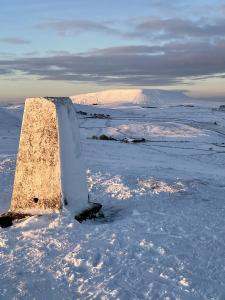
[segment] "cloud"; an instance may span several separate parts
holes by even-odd
[[[25,39],[14,37],[3,37],[5,38],[0,38],[0,43],[12,44],[17,45],[23,45],[30,44],[30,41],[29,41]]]
[[[137,45],[134,45],[132,46],[121,46],[113,47],[98,49],[93,49],[93,50],[89,52],[89,54],[108,55],[123,55],[142,54],[152,54],[152,55],[156,54],[163,49],[159,46]]]
[[[4,68],[0,68],[0,76],[3,75],[8,75],[12,73],[12,70],[8,70]]]
[[[118,34],[121,32],[120,31],[110,26],[109,23],[91,21],[89,20],[58,20],[54,21],[48,21],[42,22],[36,25],[37,28],[44,30],[51,30],[56,32],[59,34],[63,35],[74,34],[78,34],[86,32],[98,32],[106,34]]]
[[[184,8],[188,8],[188,4],[186,2],[178,0],[169,1],[161,0],[147,0],[147,4],[156,9],[162,14],[163,13],[172,13],[177,12],[178,7],[180,13],[181,9],[184,10],[186,9]]]
[[[194,21],[188,19],[172,18],[165,19],[157,18],[153,18],[149,17],[136,25],[135,29],[127,34],[128,37],[139,38],[149,38],[152,40],[185,40],[186,38],[207,39],[219,37],[224,37],[225,33],[225,19],[218,19],[213,22],[212,21],[207,23],[202,20]]]
[[[220,7],[220,11],[224,17],[225,15],[225,4],[222,4]]]
[[[225,32],[225,19],[221,17],[207,19],[202,17],[194,20],[192,19],[177,17],[165,18],[152,16],[141,18],[129,19],[125,22],[120,21],[108,22],[100,22],[88,20],[57,20],[43,21],[36,25],[35,27],[42,30],[50,30],[62,35],[70,35],[87,33],[99,33],[103,34],[116,35],[121,38],[129,40],[131,39],[146,40],[153,42],[167,42],[172,40],[177,41],[182,41],[194,39],[214,39],[220,37],[224,38]],[[177,7],[178,4],[175,3],[164,6],[170,9]],[[155,5],[157,4],[159,8],[163,5],[163,1],[155,1]]]
[[[171,18],[175,18],[175,17],[183,19],[187,19],[189,17],[194,20],[197,18],[203,19],[204,17],[209,23],[209,20],[215,20],[219,18],[223,18],[223,14],[224,4],[222,4],[223,0],[205,1],[207,0],[201,1],[185,1],[175,0],[171,1],[159,0],[145,0],[146,5],[150,11],[151,8],[152,15],[166,18],[170,17]]]
[[[141,85],[145,86],[152,85],[172,85],[187,82],[188,79],[197,79],[201,77],[212,77],[216,74],[222,74],[217,76],[222,77],[225,72],[225,40],[220,40],[215,43],[200,42],[184,43],[168,43],[161,46],[133,45],[100,49],[96,49],[89,53],[77,54],[63,54],[49,55],[45,57],[27,57],[10,60],[0,60],[0,69],[4,71],[19,72],[29,75],[36,76],[42,80],[58,80],[88,82],[114,84]]]
[[[61,50],[51,50],[46,52],[49,54],[52,55],[68,55],[71,53],[69,51]]]

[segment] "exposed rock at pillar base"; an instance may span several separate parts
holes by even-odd
[[[89,219],[93,219],[97,218],[100,211],[102,207],[102,205],[98,203],[90,203],[90,208],[87,209],[79,214],[80,215],[75,216],[75,218],[78,222],[82,223],[84,221]]]
[[[19,220],[24,219],[31,216],[30,214],[25,214],[12,212],[8,212],[6,213],[5,213],[1,215],[0,216],[0,227],[5,228],[12,226],[14,221],[15,221]]]
[[[14,223],[14,222],[25,219],[34,215],[30,214],[25,214],[13,212],[8,212],[1,215],[0,216],[0,227],[2,228],[6,228],[11,227]],[[102,205],[98,203],[89,203],[90,207],[83,211],[78,215],[77,215],[74,217],[77,221],[81,223],[89,219],[95,219],[99,217],[99,214],[102,207]],[[103,215],[103,213],[101,213],[101,218]]]

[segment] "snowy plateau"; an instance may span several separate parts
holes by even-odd
[[[0,228],[0,299],[122,299],[126,300],[145,299],[225,299],[225,168],[225,112],[218,107],[223,103],[198,101],[180,92],[135,89],[110,91],[73,96],[74,105],[78,117],[90,196],[91,200],[102,204],[104,217],[79,223],[64,209],[61,215],[35,216],[19,222],[7,229]],[[7,211],[10,204],[23,109],[22,105],[0,105],[0,213]]]

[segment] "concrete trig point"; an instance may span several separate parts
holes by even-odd
[[[77,118],[72,102],[69,98],[61,98],[46,97],[44,98],[30,98],[26,100],[21,132],[14,183],[11,205],[9,212],[0,216],[0,225],[3,227],[11,226],[13,220],[22,218],[29,215],[39,215],[60,212],[64,206],[70,211],[75,218],[79,221],[95,216],[100,209],[102,205],[89,202],[88,192],[84,167],[81,153],[79,129]]]

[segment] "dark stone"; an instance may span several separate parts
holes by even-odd
[[[83,115],[87,115],[87,112],[81,111],[77,111],[77,113]]]
[[[0,216],[0,227],[5,228],[9,227],[13,225],[13,221],[23,219],[29,216],[31,216],[30,214],[26,214],[11,212],[7,212],[9,213],[5,213],[1,215]]]
[[[98,137],[94,135],[93,134],[92,139],[94,139],[98,140]]]
[[[99,216],[103,217],[103,213],[100,214],[100,211],[102,207],[102,205],[98,203],[89,203],[90,207],[75,217],[75,219],[81,223],[86,220],[89,219],[97,218]],[[0,216],[0,227],[5,228],[7,228],[13,225],[14,221],[20,220],[25,218],[28,217],[33,216],[30,214],[25,214],[13,212],[8,212],[1,215]],[[66,198],[65,201],[67,202]]]
[[[142,106],[142,108],[157,108],[159,107],[153,106]]]
[[[90,116],[93,118],[102,119],[110,119],[110,115],[108,113],[107,115],[100,113],[96,113],[92,114],[91,112]]]
[[[121,140],[122,142],[127,143],[141,143],[146,142],[146,139],[144,138],[125,138]]]
[[[99,136],[99,140],[116,140],[110,136],[108,136],[104,134],[103,134]]]
[[[81,223],[86,220],[89,219],[97,218],[100,211],[102,207],[102,205],[98,203],[88,203],[90,204],[90,208],[87,209],[78,215],[76,216],[75,217],[76,220]]]
[[[138,139],[135,139],[131,142],[135,143],[139,143],[147,141],[144,139],[146,138],[142,138]]]

